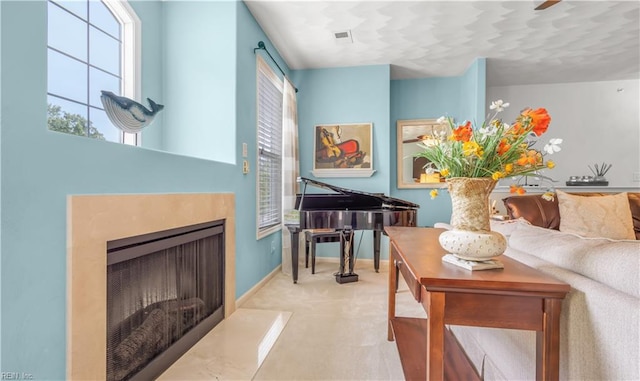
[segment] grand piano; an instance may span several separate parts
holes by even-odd
[[[354,258],[352,240],[354,230],[373,230],[374,248],[374,268],[377,273],[379,269],[381,235],[385,226],[416,226],[418,205],[382,194],[370,193],[342,188],[307,178],[301,177],[297,180],[303,184],[302,193],[296,196],[295,208],[299,211],[299,223],[285,224],[291,233],[292,274],[294,284],[298,281],[298,247],[299,233],[305,229],[322,229],[331,228],[340,232],[341,251],[339,271],[335,275],[337,283],[357,282],[359,276],[354,273]],[[336,193],[305,193],[308,184],[335,192]]]

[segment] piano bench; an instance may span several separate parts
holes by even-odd
[[[310,230],[305,230],[305,268],[308,268],[309,253],[310,245],[311,247],[311,254],[312,270],[312,274],[315,274],[315,252],[317,243],[336,242],[340,242],[340,232],[333,229],[312,229]]]

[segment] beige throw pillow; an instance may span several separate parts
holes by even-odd
[[[595,196],[589,197],[573,195],[557,190],[560,219],[559,231],[587,237],[603,237],[611,239],[635,239],[632,216],[628,199],[626,192],[608,196]]]

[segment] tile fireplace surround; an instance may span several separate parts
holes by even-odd
[[[96,195],[72,195],[67,198],[67,345],[66,349],[67,369],[67,379],[88,380],[106,379],[106,242],[112,240],[211,221],[225,219],[225,307],[224,316],[228,317],[235,309],[235,200],[233,194],[221,193],[193,194]]]

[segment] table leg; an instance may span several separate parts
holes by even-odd
[[[559,353],[560,331],[560,325],[561,299],[544,299],[543,330],[536,332],[536,350],[537,354],[536,371],[536,380],[559,380]]]
[[[439,292],[430,292],[430,294],[427,314],[428,318],[427,323],[427,370],[426,381],[443,380],[444,376],[444,339],[445,327],[444,322],[445,300],[445,293]]]
[[[388,338],[387,336],[388,341],[394,341],[393,331],[391,325],[391,320],[395,318],[395,308],[397,285],[398,281],[397,272],[393,271],[392,267],[397,268],[395,257],[392,250],[390,250],[389,257],[388,285]]]

